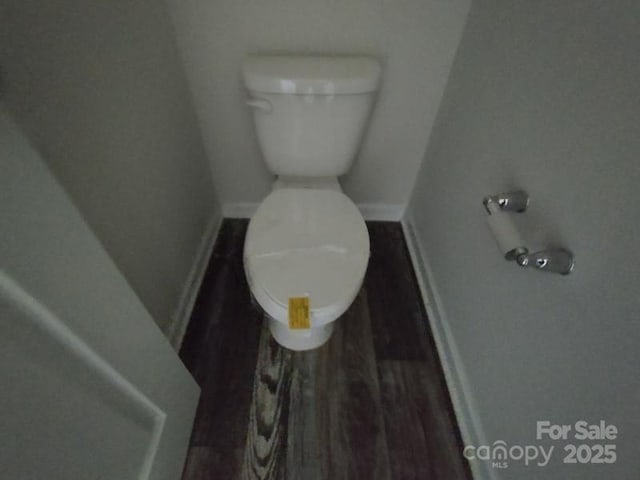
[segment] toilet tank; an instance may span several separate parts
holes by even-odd
[[[380,79],[381,71],[379,63],[373,57],[359,56],[248,56],[243,65],[243,79],[249,94],[248,104],[252,107],[258,140],[266,163],[271,172],[277,175],[296,176],[338,176],[347,172],[352,164],[363,136]]]

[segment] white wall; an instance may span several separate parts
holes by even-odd
[[[263,164],[253,130],[251,113],[244,105],[245,94],[239,72],[242,59],[246,53],[364,53],[378,55],[384,66],[383,85],[371,127],[354,170],[344,180],[345,191],[359,204],[405,205],[426,146],[427,140],[444,87],[454,52],[459,40],[470,0],[443,1],[439,0],[350,0],[346,1],[318,0],[185,0],[168,0],[193,93],[217,190],[223,204],[261,201],[270,189],[271,178]]]
[[[52,2],[29,0],[2,0],[0,19],[0,65],[2,72],[2,97],[18,122],[25,130],[160,327],[167,333],[206,227],[218,213],[211,177],[166,6],[150,0],[115,2],[103,0],[63,0]]]
[[[429,147],[412,196],[409,213],[440,299],[440,328],[451,333],[447,350],[458,355],[457,373],[462,374],[463,392],[490,443],[501,439],[513,444],[535,444],[535,421],[542,420],[569,424],[581,419],[595,423],[603,420],[618,426],[617,463],[610,465],[562,465],[564,442],[558,442],[551,466],[520,468],[513,465],[499,473],[502,478],[589,479],[637,477],[640,466],[640,374],[640,353],[638,240],[640,236],[640,65],[637,54],[640,49],[640,3],[630,0],[603,2],[592,0],[508,1],[474,2]],[[566,277],[522,269],[502,259],[486,226],[482,197],[513,188],[524,188],[531,196],[531,209],[521,218],[523,231],[532,248],[558,244],[572,249],[576,256],[575,272]]]

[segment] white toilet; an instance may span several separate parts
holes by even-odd
[[[346,173],[352,164],[366,126],[382,70],[375,58],[358,56],[249,56],[243,64],[243,79],[250,96],[248,103],[253,109],[257,136],[267,167],[277,176],[272,191],[261,204],[249,224],[244,247],[244,267],[252,295],[268,316],[270,332],[279,344],[293,350],[307,350],[322,346],[331,336],[333,324],[350,306],[361,287],[369,257],[369,236],[363,217],[352,201],[342,193],[337,177]],[[309,304],[309,324],[301,328],[290,328],[289,299],[307,296]]]

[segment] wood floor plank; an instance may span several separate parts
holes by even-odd
[[[449,413],[448,400],[443,394],[439,381],[431,375],[428,367],[424,362],[402,361],[384,361],[379,363],[380,383],[391,470],[391,479],[423,479],[442,480],[470,478],[466,462],[462,460],[459,439],[456,434],[455,418]]]
[[[239,449],[228,451],[219,451],[210,447],[190,447],[185,464],[182,478],[192,480],[226,480],[239,478],[241,473],[242,458],[244,449]]]
[[[181,353],[181,357],[200,385],[202,390],[191,438],[191,445],[198,447],[206,446],[221,452],[244,448],[249,410],[263,314],[252,306],[242,263],[242,247],[246,230],[246,221],[236,221],[224,220],[196,304]],[[213,462],[216,457],[210,457],[209,466]]]
[[[317,377],[316,373],[320,351],[326,347],[308,352],[294,352],[292,356],[293,365],[289,404],[288,433],[286,465],[287,478],[302,478],[310,480],[321,480],[323,469],[323,452],[324,446],[318,441],[319,435],[319,429],[317,413],[319,407],[317,391]]]
[[[191,317],[180,352],[181,359],[200,385],[225,364],[224,358],[218,358],[227,345],[242,353],[255,354],[261,323],[261,317],[247,300],[250,297],[242,262],[242,252],[247,225],[246,221],[229,220],[225,219],[222,223],[211,257],[210,263],[205,274]]]
[[[318,351],[318,363],[316,371],[317,420],[319,427],[319,443],[323,446],[322,479],[389,479],[389,467],[382,409],[368,308],[365,291],[361,291],[351,307],[336,324],[334,333],[326,347]]]
[[[376,355],[379,360],[424,360],[426,356],[426,317],[408,253],[401,226],[396,222],[367,222],[370,235],[371,254],[364,286],[368,293],[368,297]]]
[[[248,421],[248,426],[242,470],[242,479],[277,479],[286,478],[286,465],[289,403],[293,364],[292,359],[293,352],[279,346],[273,339],[265,325],[262,330],[253,389],[253,396]]]

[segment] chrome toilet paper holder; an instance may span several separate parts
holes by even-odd
[[[522,245],[513,248],[505,253],[505,259],[514,261],[522,267],[531,267],[541,271],[566,275],[572,272],[575,265],[574,256],[572,252],[563,248],[552,248],[530,253],[526,246]],[[497,212],[511,212],[520,213],[525,212],[529,204],[529,196],[525,191],[517,190],[518,191],[507,192],[496,195],[489,195],[484,198],[483,203],[486,210],[489,215],[495,214]]]

